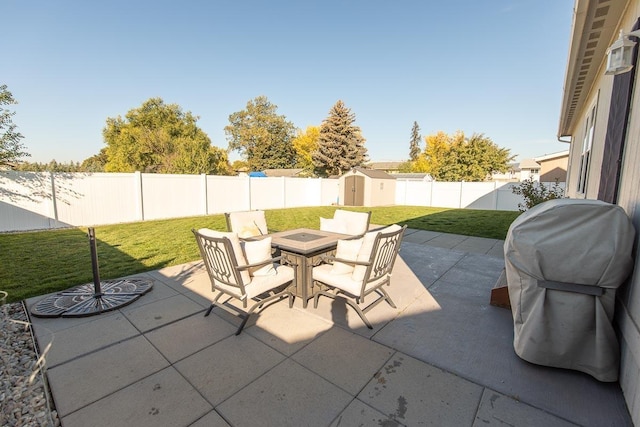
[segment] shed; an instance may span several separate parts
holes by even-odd
[[[396,181],[393,176],[383,171],[361,168],[357,167],[346,173],[339,178],[340,203],[345,206],[382,206],[395,204],[395,197]]]

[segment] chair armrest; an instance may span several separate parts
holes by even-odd
[[[282,256],[278,256],[278,257],[266,259],[266,260],[256,263],[248,264],[240,266],[237,266],[238,271],[242,271],[251,268],[263,266],[278,261],[282,258]]]
[[[334,257],[336,256],[324,256],[320,258],[327,263],[333,264],[333,262],[339,262],[352,265],[360,265],[367,266],[371,264],[369,261],[362,261],[350,260]]]

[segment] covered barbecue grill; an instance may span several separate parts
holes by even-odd
[[[624,210],[619,206],[595,200],[556,199],[540,204],[519,216],[511,225],[504,244],[506,274],[510,300],[514,321],[514,350],[519,357],[532,363],[581,371],[589,374],[601,381],[618,381],[619,345],[612,325],[616,290],[629,275],[633,266],[632,252],[635,230]]]

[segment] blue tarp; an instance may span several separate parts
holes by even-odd
[[[248,175],[250,177],[266,177],[266,174],[263,172],[249,172]]]

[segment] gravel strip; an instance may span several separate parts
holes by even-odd
[[[37,355],[26,313],[22,303],[5,304],[0,309],[0,375],[0,425],[9,427],[26,426],[60,426],[59,419],[51,401],[43,374],[38,370]]]

